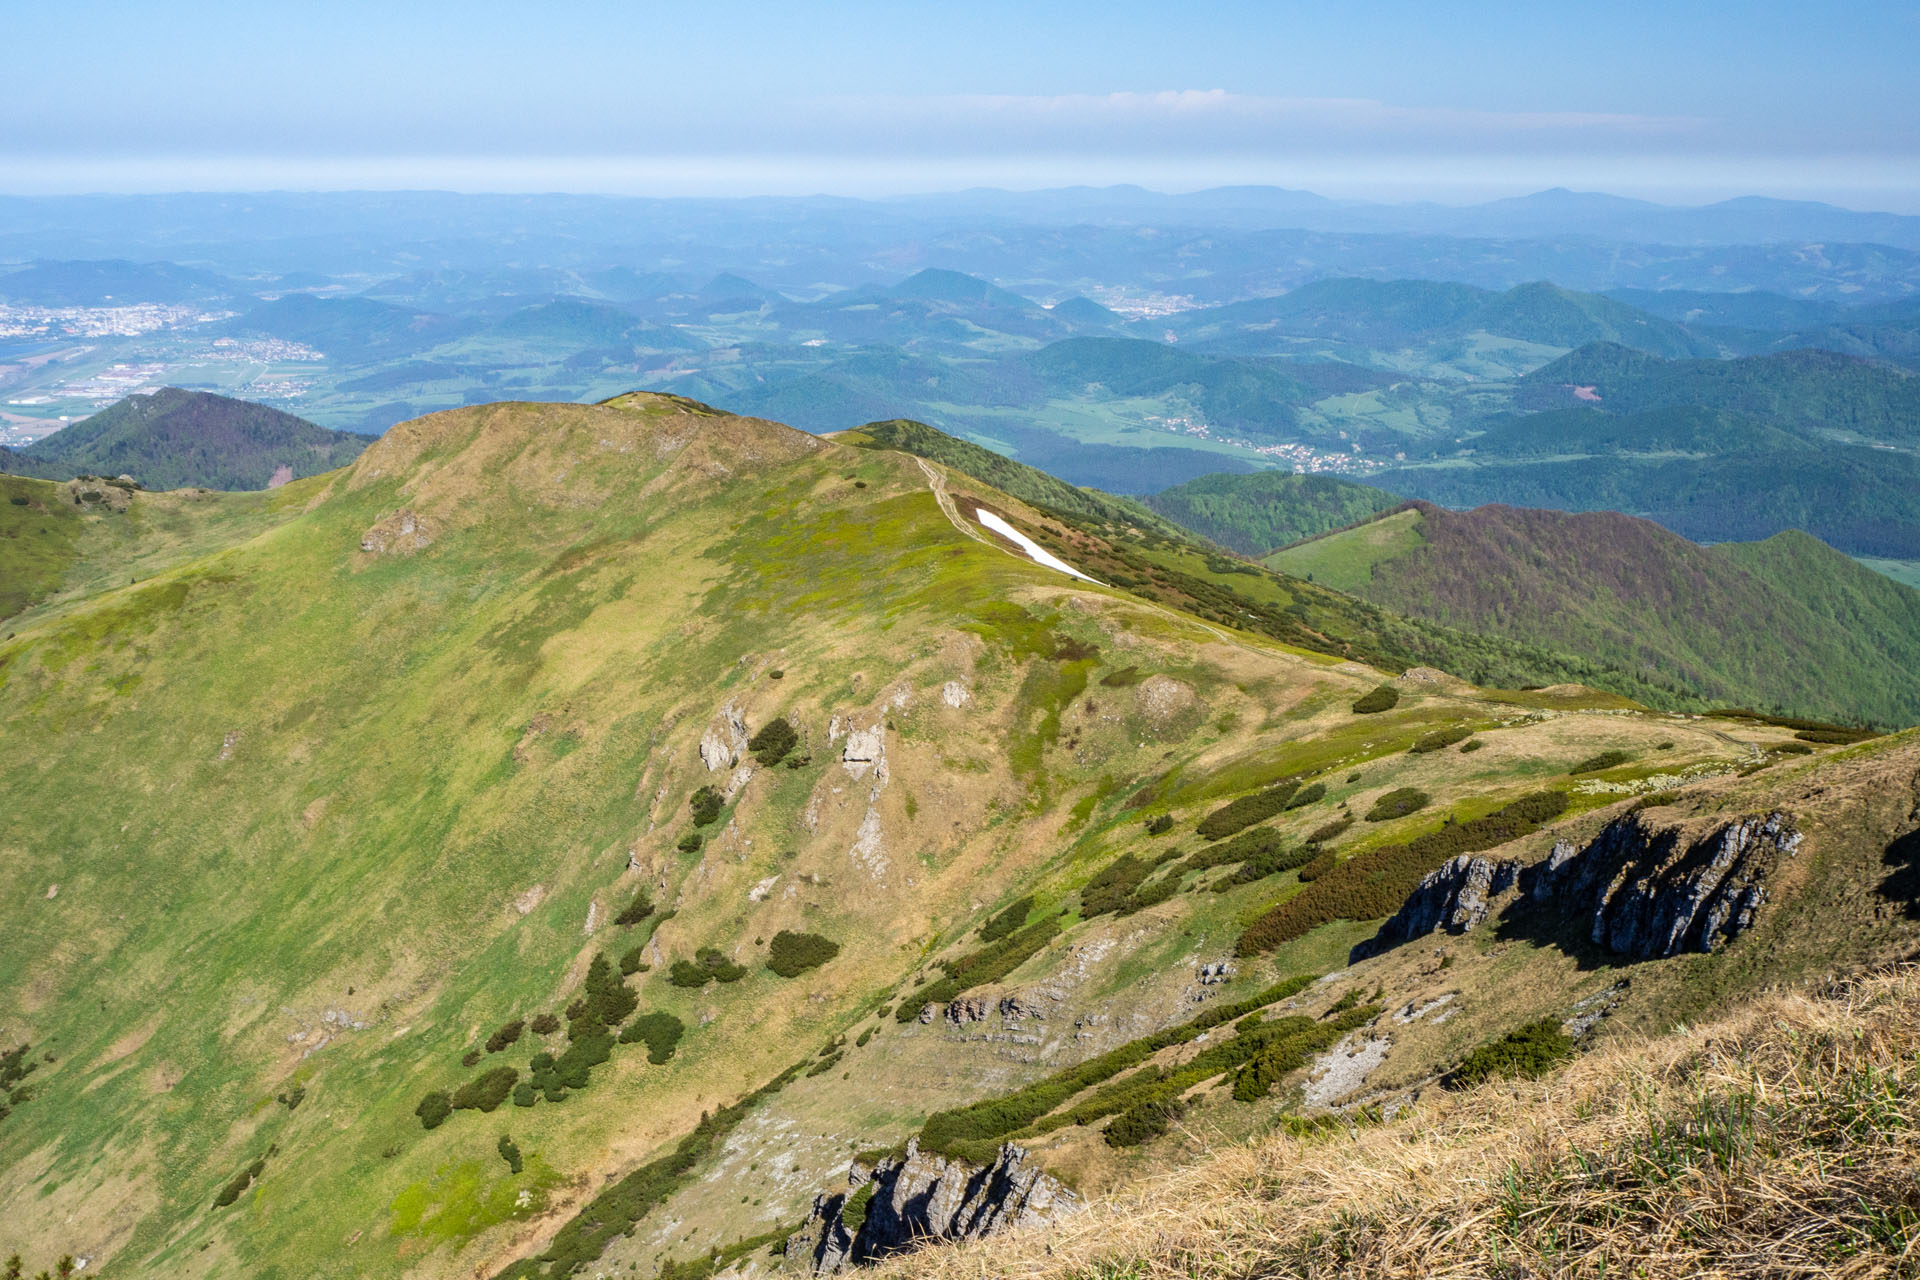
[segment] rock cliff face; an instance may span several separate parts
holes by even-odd
[[[1786,814],[1745,816],[1688,843],[1680,830],[1651,828],[1637,812],[1610,823],[1583,851],[1544,863],[1531,878],[1530,893],[1534,900],[1591,915],[1591,940],[1610,951],[1637,959],[1661,958],[1688,950],[1709,952],[1751,926],[1767,895],[1766,882],[1780,861],[1796,852],[1803,837]]]
[[[1462,855],[1425,877],[1396,914],[1387,921],[1376,936],[1354,948],[1351,958],[1358,959],[1442,928],[1456,936],[1472,930],[1488,916],[1493,898],[1513,886],[1518,870],[1517,862]]]
[[[909,1142],[903,1156],[880,1161],[871,1172],[856,1163],[849,1172],[849,1190],[819,1195],[807,1224],[786,1242],[786,1269],[833,1275],[928,1242],[981,1239],[1014,1226],[1041,1223],[1084,1207],[1078,1195],[1031,1164],[1024,1148],[1005,1144],[993,1164],[984,1168],[921,1153],[916,1140]]]
[[[1582,849],[1560,840],[1545,860],[1525,868],[1515,861],[1462,856],[1428,875],[1374,937],[1352,949],[1354,961],[1443,928],[1457,935],[1471,930],[1490,914],[1493,900],[1518,883],[1523,893],[1502,910],[1547,909],[1590,920],[1592,942],[1611,952],[1633,959],[1664,958],[1687,950],[1709,952],[1750,927],[1767,898],[1767,882],[1781,860],[1794,854],[1803,838],[1789,817],[1781,812],[1748,816],[1692,837],[1683,827],[1657,827],[1638,811],[1614,820]]]

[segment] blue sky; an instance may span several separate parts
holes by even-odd
[[[379,186],[735,194],[828,191],[850,194],[1134,181],[1168,190],[1255,181],[1372,198],[1472,199],[1563,185],[1686,201],[1755,192],[1920,212],[1920,7],[1912,4],[1165,4],[847,3],[511,4],[344,0],[327,6],[68,2],[33,6],[4,0],[9,55],[0,96],[0,191]]]

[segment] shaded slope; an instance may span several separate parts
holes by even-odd
[[[128,473],[149,489],[200,487],[225,490],[262,489],[274,481],[319,474],[350,462],[370,441],[370,437],[326,429],[269,406],[169,386],[149,396],[131,396],[14,454],[13,458],[44,478],[63,479],[82,474],[114,476]]]
[[[1699,547],[1645,520],[1607,512],[1575,515],[1494,505],[1458,513],[1422,503],[1390,520],[1406,527],[1392,538],[1374,538],[1375,524],[1327,536],[1276,553],[1268,562],[1291,573],[1313,573],[1384,606],[1453,626],[1560,646],[1680,681],[1716,699],[1754,698],[1804,714],[1909,725],[1920,716],[1920,595],[1878,575],[1805,534],[1783,534],[1755,547]]]

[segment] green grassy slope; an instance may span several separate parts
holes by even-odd
[[[0,618],[12,627],[31,623],[34,606],[56,607],[63,599],[77,599],[144,579],[247,538],[296,515],[320,489],[314,480],[297,481],[273,490],[236,492],[189,490],[154,493],[92,481],[63,484],[17,476],[0,476]]]
[[[1268,471],[1245,475],[1221,474],[1203,477],[1140,499],[1143,503],[1179,525],[1245,555],[1260,556],[1289,543],[1356,523],[1403,501],[1396,494],[1331,476]]]
[[[42,478],[64,479],[83,474],[114,476],[128,473],[151,490],[199,487],[224,490],[265,489],[283,466],[293,478],[317,474],[347,464],[367,445],[370,437],[326,429],[271,407],[207,393],[168,387],[148,396],[131,396],[16,453],[12,458]]]
[[[1276,567],[1332,583],[1388,607],[1454,626],[1554,644],[1671,677],[1720,701],[1744,696],[1809,715],[1905,725],[1920,719],[1920,594],[1878,575],[1806,534],[1785,533],[1759,544],[1698,547],[1646,521],[1607,512],[1578,515],[1495,505],[1460,513],[1422,504],[1419,509],[1289,548],[1269,558]]]

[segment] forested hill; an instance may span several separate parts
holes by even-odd
[[[12,451],[0,463],[11,473],[63,480],[80,474],[129,475],[151,490],[193,487],[227,490],[264,489],[271,484],[335,469],[355,459],[372,437],[327,429],[269,406],[171,386],[149,395],[133,395],[24,449]]]
[[[1676,680],[1726,700],[1758,701],[1799,714],[1904,725],[1920,720],[1920,593],[1877,574],[1806,534],[1789,531],[1759,543],[1698,546],[1646,520],[1608,512],[1576,514],[1492,505],[1461,513],[1418,503],[1365,524],[1288,548],[1267,558],[1268,565],[1360,596],[1379,605],[1439,623],[1562,648]]]

